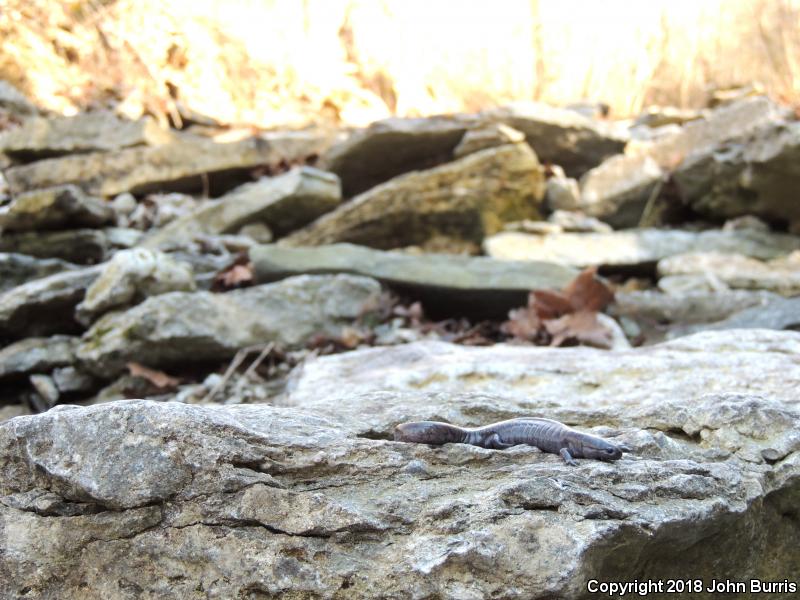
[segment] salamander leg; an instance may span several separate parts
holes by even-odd
[[[510,444],[503,442],[498,433],[494,433],[489,436],[485,439],[483,446],[488,449],[506,449],[511,447],[515,444]]]
[[[617,446],[621,451],[629,453],[632,452],[632,449],[628,446],[624,444],[616,444]]]
[[[561,448],[559,453],[566,463],[571,466],[577,466],[578,464],[571,455],[567,448]]]

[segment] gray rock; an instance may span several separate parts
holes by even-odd
[[[282,236],[312,221],[323,214],[335,208],[342,201],[339,180],[335,175],[309,167],[302,167],[273,178],[264,178],[259,181],[243,185],[214,202],[206,204],[186,215],[173,221],[163,228],[146,238],[142,245],[153,248],[171,245],[179,245],[199,235],[231,233],[248,224],[263,222],[278,236]]]
[[[736,289],[765,290],[788,296],[800,294],[800,251],[795,251],[789,254],[767,261],[758,260],[739,254],[708,252],[675,255],[659,261],[657,270],[660,277],[659,286],[665,289],[675,288],[678,279],[684,285],[688,285],[698,289],[710,288],[721,289],[731,288]]]
[[[529,291],[533,289],[562,289],[578,274],[575,270],[549,263],[500,261],[489,258],[431,254],[418,256],[397,252],[385,252],[347,244],[334,245],[308,248],[290,248],[273,245],[257,246],[250,250],[250,257],[258,281],[273,281],[287,276],[308,273],[349,273],[372,277],[423,300],[426,305],[445,307],[450,313],[464,311],[472,315],[491,315],[505,319],[509,310],[526,304]]]
[[[685,331],[689,332],[712,330],[745,329],[800,330],[800,297],[792,298],[777,298],[763,305],[747,308],[736,313],[721,321],[715,323],[692,327]]]
[[[708,151],[696,151],[687,158],[675,173],[674,178],[682,194],[696,212],[716,218],[729,218],[744,215],[754,215],[771,220],[800,221],[800,211],[793,191],[800,183],[800,121],[779,121],[766,124],[756,131],[719,145]]]
[[[30,410],[27,406],[20,404],[13,404],[15,405],[0,406],[0,423],[14,418],[20,416],[26,416],[31,414]]]
[[[596,265],[636,265],[659,261],[668,257],[690,252],[714,252],[728,254],[739,254],[759,259],[771,259],[800,249],[800,237],[791,235],[768,233],[748,230],[736,231],[711,230],[700,232],[652,229],[638,229],[608,233],[566,233],[546,235],[533,235],[515,232],[503,232],[487,238],[484,243],[484,249],[489,256],[506,260],[536,260],[560,263],[577,267]]]
[[[196,289],[193,270],[190,265],[177,261],[163,253],[142,248],[118,251],[110,261],[104,264],[100,274],[89,287],[83,300],[76,308],[76,317],[80,322],[88,325],[100,315],[112,309],[126,308],[148,297],[175,291],[192,291]]]
[[[599,220],[580,212],[560,210],[555,210],[548,218],[548,222],[558,226],[562,231],[579,232],[586,232],[609,233],[613,230],[609,225]]]
[[[650,106],[640,115],[634,121],[633,126],[644,126],[652,128],[657,128],[672,124],[682,125],[686,123],[700,119],[706,116],[703,112],[695,109],[678,108],[673,106]]]
[[[758,394],[791,410],[800,409],[800,398],[795,391],[800,383],[800,363],[796,359],[800,346],[800,333],[752,329],[735,331],[708,331],[654,346],[612,351],[583,347],[557,349],[500,344],[489,347],[471,347],[433,341],[366,349],[308,360],[293,371],[282,404],[329,415],[359,427],[359,431],[390,432],[393,423],[411,420],[441,420],[472,425],[526,415],[544,416],[566,422],[613,426],[643,425],[640,415],[660,414],[658,428],[683,430],[674,420],[685,418],[687,409],[708,394]]]
[[[41,412],[45,412],[57,404],[61,396],[60,392],[52,378],[49,375],[30,375],[29,381],[36,394],[32,398],[32,404],[36,411]]]
[[[89,392],[94,389],[96,380],[89,374],[73,366],[68,366],[55,369],[51,374],[52,380],[60,394],[68,394],[78,392]]]
[[[170,133],[161,127],[151,118],[147,117],[134,121],[122,118],[109,111],[99,111],[78,114],[70,117],[33,117],[25,120],[22,126],[0,134],[0,150],[13,158],[24,160],[33,160],[68,154],[107,150],[116,150],[132,146],[165,144],[172,139]]]
[[[652,157],[646,155],[638,156],[618,155],[610,158],[597,167],[586,173],[581,180],[580,200],[575,207],[590,215],[604,218],[609,223],[617,228],[636,226],[641,220],[648,200],[665,177],[665,172]]]
[[[577,181],[572,178],[567,178],[563,170],[560,166],[556,165],[550,168],[554,172],[547,180],[545,198],[546,206],[553,211],[569,211],[576,210],[580,205],[580,192]]]
[[[480,113],[480,117],[489,121],[503,123],[523,133],[540,160],[561,166],[570,177],[578,177],[607,158],[622,151],[627,141],[627,132],[609,122],[597,121],[585,117],[572,110],[557,108],[534,102],[520,102]]]
[[[576,208],[608,222],[617,228],[638,226],[648,200],[662,180],[677,168],[679,172],[685,168],[681,163],[694,162],[693,156],[710,156],[716,152],[719,145],[743,135],[747,135],[768,123],[787,114],[786,110],[773,103],[765,97],[746,99],[710,112],[706,117],[686,123],[650,140],[630,144],[623,155],[614,156],[585,174],[581,181],[581,201]]]
[[[277,597],[418,598],[550,597],[590,598],[586,580],[615,581],[666,579],[677,570],[694,578],[769,579],[798,571],[797,523],[790,517],[798,478],[798,414],[783,403],[749,394],[710,394],[693,403],[674,397],[665,405],[648,405],[619,430],[591,426],[615,418],[613,404],[573,420],[577,426],[605,435],[616,435],[634,448],[634,455],[613,464],[580,460],[578,468],[565,466],[559,457],[526,447],[496,451],[460,445],[429,447],[354,436],[390,433],[392,424],[374,432],[311,411],[269,406],[204,407],[128,400],[85,408],[61,406],[45,414],[0,424],[0,595],[5,597],[84,598],[88,587],[96,597],[199,597],[237,598],[255,594]],[[430,395],[424,413],[470,407],[480,400],[473,394]],[[354,398],[369,410],[398,408],[401,396],[379,392],[369,399]],[[484,402],[519,410],[504,397],[483,397]],[[709,538],[726,549],[722,555],[707,552]],[[537,401],[530,401],[523,414],[543,408]],[[461,422],[474,422],[486,416],[485,410]]]
[[[74,337],[57,335],[49,338],[28,338],[9,345],[0,350],[0,379],[7,379],[12,377],[30,374],[51,372],[54,368],[73,364],[76,360],[75,355],[78,339]]]
[[[316,334],[339,336],[342,326],[348,325],[376,302],[381,287],[374,280],[346,275],[332,276],[304,276],[291,278],[277,283],[236,290],[224,294],[173,292],[152,297],[124,312],[107,314],[99,320],[84,334],[78,349],[78,356],[90,371],[102,377],[108,378],[120,372],[129,360],[158,367],[174,364],[226,359],[243,347],[273,342],[288,347],[300,346]]]
[[[0,108],[7,110],[12,114],[21,116],[34,115],[39,112],[37,108],[26,96],[10,83],[4,80],[0,80]]]
[[[510,144],[517,143],[525,141],[525,136],[520,132],[501,123],[489,123],[467,131],[459,143],[453,151],[453,157],[457,159],[472,153],[489,148]]]
[[[467,117],[431,117],[416,119],[392,118],[376,122],[365,129],[356,132],[343,141],[335,145],[323,155],[320,164],[321,168],[337,174],[341,180],[343,195],[348,198],[406,172],[428,168],[451,160],[455,149],[469,127],[475,124],[475,119]]]
[[[699,290],[675,294],[664,293],[653,290],[631,292],[615,292],[615,304],[608,310],[613,316],[647,320],[659,323],[708,323],[721,320],[743,309],[753,307],[762,307],[779,297],[771,292],[743,290],[706,291]]]
[[[67,229],[75,227],[94,227],[109,224],[114,221],[114,211],[110,206],[98,199],[87,197],[81,189],[73,185],[65,185],[24,193],[17,196],[7,205],[0,207],[0,231],[37,231],[47,229]]]
[[[225,144],[199,138],[184,137],[172,143],[151,147],[134,147],[111,152],[98,152],[43,160],[27,165],[11,167],[5,173],[11,192],[17,194],[30,190],[67,183],[75,183],[92,195],[111,197],[126,192],[141,194],[153,191],[181,191],[188,192],[228,187],[229,180],[240,181],[248,177],[241,174],[254,168],[305,159],[310,154],[314,154],[319,146],[319,140],[310,139],[304,144],[283,144],[280,137],[266,138],[258,137]]]
[[[500,230],[503,223],[538,216],[538,206],[543,198],[544,188],[543,169],[528,145],[521,142],[476,152],[456,161],[431,169],[404,175],[367,191],[306,227],[283,239],[286,244],[298,246],[348,242],[384,249],[424,244],[437,236],[479,242],[487,235]]]
[[[99,274],[101,267],[95,266],[73,271],[69,271],[34,280],[0,294],[0,336],[10,336],[15,338],[77,332],[82,328],[74,319],[74,309],[83,298],[87,288]]]
[[[91,229],[82,229],[48,232],[25,232],[0,235],[0,252],[17,253],[39,258],[57,258],[79,264],[92,264],[105,261],[117,248],[127,248],[136,244],[142,232],[117,228],[108,228],[103,230]]]
[[[78,266],[59,259],[38,259],[24,254],[8,253],[0,253],[0,293],[1,293],[35,279],[62,272],[77,269]]]

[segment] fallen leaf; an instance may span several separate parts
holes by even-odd
[[[596,311],[583,310],[562,316],[557,319],[548,320],[543,323],[544,327],[552,337],[550,346],[561,346],[566,342],[573,341],[578,343],[601,348],[610,348],[612,344],[612,333],[599,322]]]
[[[180,384],[180,379],[172,377],[163,372],[146,367],[136,362],[128,362],[126,365],[131,376],[144,378],[160,390],[176,388]]]
[[[215,276],[212,288],[216,291],[220,291],[225,290],[242,287],[254,283],[254,270],[252,264],[248,261],[237,260],[234,264],[221,271]]]
[[[586,310],[598,312],[604,310],[613,300],[614,296],[613,291],[597,278],[596,273],[597,267],[590,267],[581,272],[565,289],[564,292],[573,308],[572,312]]]

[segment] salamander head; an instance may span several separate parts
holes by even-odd
[[[630,450],[625,446],[617,445],[601,438],[586,434],[581,434],[578,439],[569,443],[570,448],[576,456],[586,458],[605,461],[615,461],[622,458],[623,452]]]

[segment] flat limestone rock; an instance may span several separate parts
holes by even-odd
[[[227,359],[244,347],[273,342],[288,347],[301,346],[316,334],[339,335],[343,325],[348,325],[376,302],[381,287],[376,281],[362,277],[338,275],[334,276],[299,276],[275,283],[218,294],[207,292],[173,292],[151,297],[124,312],[109,313],[101,318],[84,334],[78,349],[78,356],[88,369],[99,376],[108,378],[120,372],[130,360],[159,368],[166,365]]]
[[[340,183],[336,175],[308,167],[301,167],[273,178],[264,178],[259,181],[242,185],[212,203],[205,204],[188,214],[173,221],[143,241],[143,245],[152,248],[168,245],[178,245],[200,235],[232,233],[249,224],[265,223],[275,235],[281,236],[307,224],[323,214],[335,208],[341,201]]]
[[[431,117],[414,119],[393,118],[382,120],[352,134],[322,155],[320,167],[338,175],[342,183],[343,195],[348,198],[397,176],[410,171],[425,169],[451,160],[455,148],[474,121],[471,117]]]
[[[65,185],[33,191],[18,195],[8,204],[0,207],[0,231],[37,231],[49,229],[65,229],[83,227],[96,227],[113,223],[115,215],[112,207],[101,200],[89,197],[78,187],[73,185]]]
[[[702,118],[690,122],[648,142],[629,145],[624,153],[609,158],[585,174],[581,180],[581,198],[576,208],[606,221],[617,228],[634,227],[638,225],[648,201],[668,174],[685,170],[684,164],[694,163],[698,157],[712,157],[729,141],[749,134],[785,115],[787,111],[763,96],[743,100],[710,112]],[[716,176],[709,170],[710,179]]]
[[[164,253],[143,248],[118,251],[103,267],[99,275],[88,288],[84,299],[76,308],[76,317],[81,323],[89,324],[98,316],[112,309],[118,310],[127,307],[148,297],[174,291],[194,291],[196,287],[192,267],[184,262],[179,262]]]
[[[38,258],[56,258],[82,265],[99,263],[107,260],[116,249],[128,248],[137,243],[142,234],[138,231],[124,228],[108,228],[104,229],[79,229],[60,231],[5,233],[0,236],[0,252],[22,254]]]
[[[752,215],[771,220],[800,222],[800,211],[794,191],[800,184],[800,121],[772,121],[755,130],[705,152],[694,151],[676,171],[674,178],[681,193],[693,210],[716,219]]]
[[[11,113],[18,116],[23,116],[32,115],[38,113],[38,109],[26,96],[10,83],[4,80],[0,80],[0,108],[7,110]]]
[[[210,597],[235,598],[258,594],[275,597],[590,598],[586,580],[627,581],[673,578],[675,570],[703,579],[778,579],[777,573],[796,573],[800,562],[796,542],[800,529],[791,515],[798,482],[798,414],[780,403],[752,394],[710,394],[692,403],[678,397],[618,430],[591,425],[615,418],[612,404],[572,421],[579,429],[616,437],[634,450],[615,464],[581,459],[571,468],[560,457],[523,446],[500,452],[457,444],[436,447],[360,437],[357,425],[308,410],[264,405],[214,407],[126,400],[92,407],[61,406],[41,415],[16,419],[0,425],[0,593],[3,597],[84,598],[88,589],[101,598],[141,597],[193,598],[199,589]],[[474,402],[474,395],[425,394],[429,414]],[[387,391],[362,400],[371,409],[383,401],[395,406],[403,399]],[[723,555],[707,552],[709,538],[726,549]],[[543,406],[533,399],[524,412],[535,412]],[[378,432],[389,436],[393,423]]]
[[[39,259],[25,254],[9,253],[0,253],[0,293],[1,293],[32,280],[54,274],[79,268],[77,265],[58,259]]]
[[[75,360],[75,353],[78,337],[56,335],[48,338],[28,338],[9,345],[0,350],[0,379],[35,373],[49,373],[55,368],[73,364]]]
[[[745,230],[729,231],[711,230],[699,232],[645,228],[607,233],[564,233],[545,235],[534,235],[516,232],[503,232],[487,238],[484,243],[484,248],[488,256],[506,260],[533,260],[554,262],[576,267],[607,265],[619,266],[644,264],[659,261],[668,257],[686,253],[713,252],[733,255],[737,254],[763,260],[773,259],[800,249],[800,236]]]
[[[76,270],[59,273],[31,281],[0,294],[0,336],[20,337],[41,336],[62,333],[68,334],[80,331],[81,327],[74,319],[74,309],[83,298],[87,288],[97,277],[101,269],[100,265]]]
[[[723,320],[710,324],[693,326],[688,329],[689,332],[712,330],[765,329],[800,331],[800,298],[795,297],[791,298],[777,298],[761,306],[747,308],[736,313]]]
[[[523,133],[541,161],[561,166],[569,177],[577,177],[599,164],[606,158],[621,152],[625,147],[628,137],[626,133],[612,124],[588,118],[572,110],[554,107],[534,102],[517,102],[509,105],[480,113],[481,118],[489,121],[502,123]]]
[[[649,320],[660,323],[708,323],[724,319],[739,311],[747,308],[764,306],[780,297],[770,292],[755,290],[723,290],[711,291],[697,290],[674,294],[665,293],[655,290],[629,292],[616,292],[614,304],[609,311],[615,316]]]
[[[282,404],[330,415],[350,423],[357,423],[361,431],[388,432],[390,424],[410,420],[441,420],[472,425],[523,415],[543,416],[567,422],[623,426],[637,421],[638,415],[670,413],[664,406],[696,402],[706,394],[757,394],[792,410],[799,410],[800,363],[796,359],[800,346],[799,333],[752,329],[736,331],[709,331],[648,347],[610,351],[586,347],[552,348],[500,344],[489,347],[467,347],[439,341],[426,341],[397,346],[371,348],[308,360],[293,372]],[[682,418],[679,411],[669,419]]]
[[[426,307],[430,304],[445,306],[451,311],[460,307],[473,313],[490,314],[505,319],[509,309],[526,305],[528,293],[533,289],[562,289],[577,275],[577,271],[560,265],[525,261],[499,261],[491,258],[433,254],[419,255],[375,250],[349,244],[334,244],[325,246],[292,248],[275,245],[264,245],[251,248],[249,253],[258,281],[272,281],[296,274],[348,273],[372,277],[426,301]]]
[[[757,260],[740,254],[725,254],[713,252],[682,254],[665,258],[659,261],[657,269],[660,278],[659,285],[670,286],[665,280],[681,277],[686,281],[691,278],[697,281],[699,288],[702,284],[735,289],[764,290],[787,296],[800,295],[800,251],[795,251],[790,254],[766,261]]]
[[[248,178],[241,174],[258,167],[302,160],[315,153],[319,147],[319,139],[310,139],[304,144],[298,144],[293,138],[289,144],[280,138],[255,137],[231,143],[218,143],[200,138],[183,137],[174,142],[152,147],[143,146],[108,152],[98,152],[41,160],[31,164],[6,169],[5,174],[11,193],[18,194],[29,190],[69,183],[78,185],[91,195],[109,197],[125,192],[137,194],[161,191],[180,191],[189,192],[224,186],[228,179],[241,180]]]
[[[51,117],[32,117],[25,120],[22,126],[0,134],[0,151],[14,158],[22,160],[32,160],[68,154],[108,150],[117,150],[131,146],[164,144],[171,140],[170,132],[160,127],[151,117],[145,117],[136,121],[122,118],[109,111],[86,112],[70,117],[57,116]]]
[[[423,244],[439,235],[479,243],[484,236],[499,231],[505,222],[538,217],[538,207],[544,195],[544,174],[536,156],[526,143],[506,145],[477,152],[450,163],[424,171],[414,172],[398,177],[367,191],[283,240],[287,245],[298,246],[349,242],[382,249],[386,249]]]

